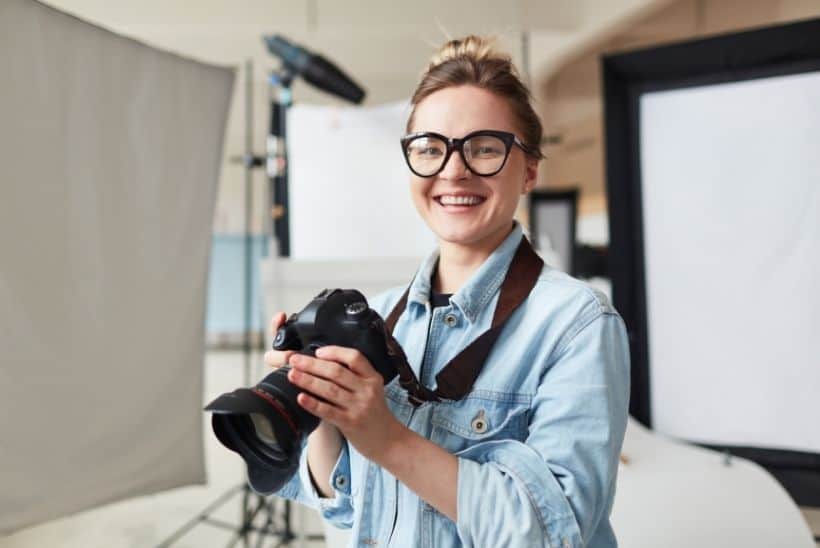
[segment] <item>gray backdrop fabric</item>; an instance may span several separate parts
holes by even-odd
[[[234,77],[233,68],[209,66],[160,51],[89,24],[31,0],[1,0],[0,5],[0,283],[0,533],[114,500],[204,481],[202,410],[205,297],[212,222],[226,119]]]

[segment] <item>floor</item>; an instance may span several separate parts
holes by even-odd
[[[179,488],[154,495],[135,498],[87,511],[23,530],[6,537],[0,537],[0,548],[141,548],[158,546],[212,503],[240,484],[244,477],[244,465],[237,455],[227,450],[217,441],[212,432],[209,417],[203,412],[203,422],[208,480],[208,485]],[[244,358],[241,352],[217,351],[206,355],[205,398],[208,402],[221,393],[235,389],[243,383]],[[209,524],[200,523],[170,545],[174,548],[202,548],[227,546],[234,536],[232,532]],[[212,513],[212,518],[236,524],[241,516],[241,496],[234,496]],[[297,520],[301,517],[305,523],[302,529],[310,533],[323,533],[319,516],[308,509],[294,513],[294,526],[299,526]],[[313,548],[324,547],[324,542],[295,542],[294,546]],[[256,366],[251,378],[261,378],[264,374],[263,366]],[[262,546],[269,548],[278,544],[278,539],[268,538]],[[261,357],[254,357],[251,363],[261,364]],[[256,546],[255,535],[251,545]]]
[[[157,547],[216,500],[241,484],[244,476],[243,464],[235,454],[226,450],[213,436],[207,416],[203,414],[207,468],[210,482],[206,485],[181,488],[154,495],[130,499],[29,528],[0,539],[0,548],[134,548]],[[244,359],[240,352],[219,351],[208,353],[206,359],[206,400],[242,385]],[[233,532],[201,522],[172,543],[172,548],[202,548],[228,546],[234,537]],[[320,535],[323,531],[318,515],[307,509],[294,512],[294,529]],[[240,516],[241,496],[234,496],[212,513],[212,518],[235,524]],[[820,535],[820,509],[802,509],[815,535]],[[311,548],[325,547],[325,542],[297,540],[292,546]],[[267,548],[279,545],[276,538],[267,538],[262,545],[257,545],[254,537],[252,545]],[[265,374],[261,366],[255,366],[250,378],[260,378]],[[261,364],[261,358],[255,357],[251,363]]]
[[[814,534],[816,539],[820,539],[820,508],[801,508],[802,511],[810,527]],[[817,543],[818,548],[820,548],[820,540],[818,540]]]

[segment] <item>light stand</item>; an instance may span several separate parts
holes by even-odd
[[[270,129],[266,144],[266,157],[254,156],[252,139],[253,67],[251,60],[246,61],[245,155],[231,160],[242,162],[245,168],[245,227],[244,250],[245,267],[244,298],[245,325],[244,338],[244,387],[251,384],[250,376],[252,348],[251,334],[252,240],[252,170],[265,165],[273,204],[271,212],[278,256],[287,258],[290,254],[289,213],[288,206],[288,170],[286,132],[287,109],[292,105],[291,85],[295,77],[300,75],[309,83],[327,92],[355,103],[361,102],[365,94],[364,90],[327,59],[292,44],[280,35],[264,36],[269,52],[282,59],[282,68],[271,73],[269,94],[271,107]],[[280,541],[277,546],[288,545],[296,538],[291,527],[291,501],[264,497],[253,492],[246,481],[229,490],[159,545],[166,548],[198,524],[205,523],[232,530],[236,533],[228,546],[232,547],[241,539],[245,546],[249,546],[251,533],[258,533],[256,546],[261,548],[266,537],[275,537]],[[241,491],[242,495],[241,524],[235,525],[211,518],[210,514]],[[264,526],[258,527],[253,523],[261,511],[265,517]],[[277,524],[276,502],[282,503],[281,525]],[[323,540],[325,535],[302,535],[304,540]]]
[[[273,221],[273,230],[278,244],[277,255],[283,257],[290,256],[289,210],[288,203],[288,168],[286,138],[287,109],[292,105],[291,85],[295,74],[286,64],[278,72],[273,72],[270,77],[269,99],[271,107],[270,130],[267,140],[266,170],[270,186],[270,194],[273,204],[271,211],[271,217]]]
[[[271,75],[271,126],[267,144],[267,173],[271,183],[271,196],[273,203],[271,214],[274,225],[274,232],[278,245],[278,257],[290,257],[290,243],[288,195],[288,166],[286,150],[286,111],[292,104],[291,85],[294,78],[299,76],[312,85],[331,94],[354,103],[360,103],[365,95],[364,90],[335,65],[320,55],[312,53],[291,43],[280,35],[272,35],[263,37],[269,52],[282,60],[282,67]],[[278,94],[274,91],[278,85]]]
[[[294,76],[287,68],[271,75],[271,97],[278,97],[271,101],[271,119],[270,134],[267,139],[267,157],[255,156],[253,150],[253,67],[251,59],[245,63],[246,81],[245,108],[245,152],[243,156],[230,159],[235,163],[242,163],[245,169],[245,226],[243,250],[244,260],[244,273],[243,296],[244,301],[243,384],[248,387],[251,383],[253,343],[251,335],[252,325],[252,248],[253,170],[266,165],[272,194],[275,198],[273,214],[274,222],[281,226],[284,216],[275,214],[287,207],[287,169],[285,139],[286,110],[290,105],[290,85]],[[256,547],[261,548],[267,537],[279,539],[277,546],[289,545],[296,537],[291,526],[291,508],[290,501],[260,495],[253,492],[245,480],[224,493],[157,546],[167,548],[201,522],[235,532],[227,547],[233,547],[241,540],[244,546],[249,547],[251,543],[251,533],[257,533]],[[211,514],[236,496],[241,494],[240,523],[236,524],[213,518]],[[304,535],[305,540],[323,540],[324,535]],[[285,217],[283,240],[287,251],[287,223]],[[265,518],[262,526],[253,525],[260,515]],[[280,93],[276,96],[273,89],[277,85],[281,86]]]

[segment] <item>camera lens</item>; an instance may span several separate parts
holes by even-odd
[[[271,423],[265,416],[259,413],[250,413],[250,417],[253,424],[254,429],[259,440],[268,445],[274,447],[278,447],[278,442]]]
[[[214,432],[223,445],[240,454],[247,464],[249,482],[258,493],[269,494],[281,488],[296,471],[304,439],[319,423],[319,419],[298,406],[295,402],[299,389],[287,382],[287,367],[282,367],[269,374],[255,386],[249,389],[243,388],[224,394],[209,404],[206,410],[213,412],[212,423]]]

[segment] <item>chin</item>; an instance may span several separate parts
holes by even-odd
[[[434,231],[440,240],[451,244],[468,247],[482,244],[493,237],[498,231],[487,227],[474,228],[448,227],[440,227]]]
[[[437,222],[427,223],[440,239],[452,243],[468,243],[481,238],[481,234],[487,232],[486,228],[482,230],[482,227],[476,226],[472,223]]]
[[[484,247],[487,242],[498,239],[502,240],[508,234],[513,222],[513,211],[509,211],[509,217],[493,207],[481,212],[477,211],[470,214],[455,214],[442,212],[438,203],[433,203],[424,207],[418,207],[419,212],[427,225],[432,231],[440,242],[467,247]],[[484,204],[485,207],[492,204]]]

